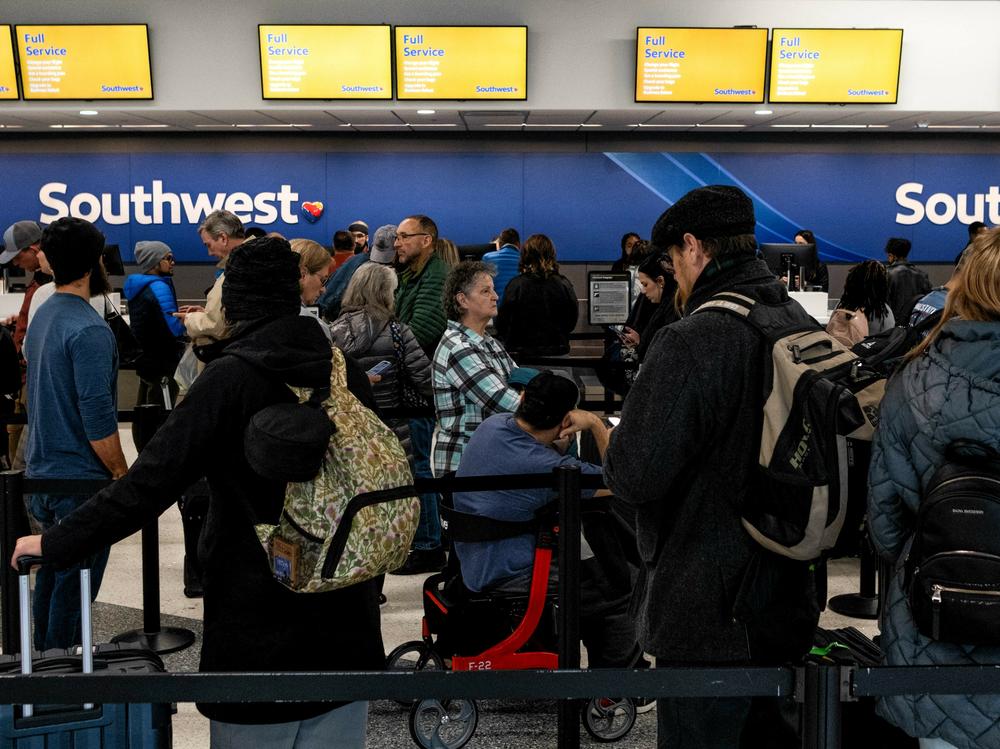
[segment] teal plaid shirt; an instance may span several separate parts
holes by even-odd
[[[449,321],[434,356],[432,380],[437,421],[433,459],[434,475],[439,476],[457,469],[462,453],[472,434],[484,419],[496,413],[515,411],[519,401],[518,393],[508,386],[509,376],[516,365],[500,343],[489,335],[482,336],[457,321]]]

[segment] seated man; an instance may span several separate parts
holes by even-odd
[[[585,429],[591,432],[602,457],[609,441],[609,431],[596,415],[575,408],[580,393],[574,382],[549,372],[541,372],[527,383],[515,414],[497,414],[486,419],[473,434],[462,456],[457,476],[536,473],[549,473],[560,465],[576,465],[587,475],[600,475],[603,467],[561,453],[554,444]],[[591,667],[628,668],[642,660],[633,623],[627,612],[631,586],[627,570],[622,574],[623,560],[596,559],[585,542],[581,567],[581,635]],[[535,544],[532,534],[490,542],[455,542],[465,585],[472,591],[526,592],[530,586]],[[552,490],[539,488],[455,493],[455,510],[508,521],[532,520],[537,510],[552,501]],[[554,567],[549,589],[557,576]],[[616,575],[614,561],[620,561]]]

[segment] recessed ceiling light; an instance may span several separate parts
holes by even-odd
[[[436,113],[436,110],[432,109],[419,109],[421,110],[417,110],[417,114],[422,115],[432,115]]]
[[[762,109],[758,110],[755,110],[754,114],[757,115],[764,116],[773,114],[773,110],[767,109]]]
[[[96,116],[100,113],[96,110],[82,110],[78,113],[83,116]]]

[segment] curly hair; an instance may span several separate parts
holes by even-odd
[[[455,321],[462,321],[463,311],[457,300],[458,293],[470,294],[478,276],[486,275],[491,278],[496,275],[495,267],[481,261],[462,261],[452,269],[447,277],[443,293],[444,310],[448,319]]]

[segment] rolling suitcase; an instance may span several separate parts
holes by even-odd
[[[171,704],[77,704],[73,705],[0,705],[0,749],[168,749],[171,745]],[[69,673],[81,670],[85,673],[147,673],[164,671],[164,666],[159,657],[149,650],[123,647],[115,644],[92,646],[92,629],[89,570],[81,570],[82,647],[65,650],[50,650],[32,653],[31,639],[29,569],[40,562],[37,558],[22,558],[19,562],[19,587],[21,654],[0,656],[0,675],[16,673]]]

